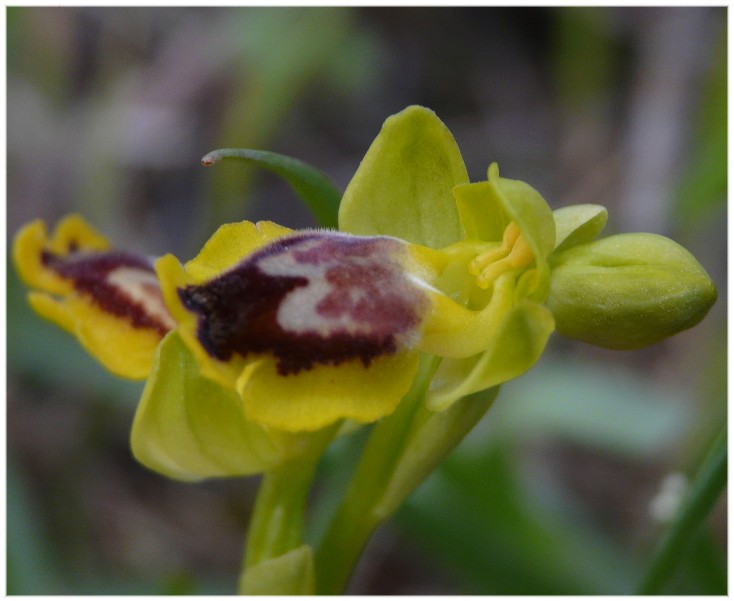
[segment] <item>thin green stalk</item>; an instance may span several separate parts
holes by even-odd
[[[243,571],[264,561],[278,557],[302,544],[305,505],[318,462],[324,450],[335,434],[336,426],[314,434],[307,450],[303,453],[264,474],[258,493],[250,523],[243,566]]]
[[[662,588],[675,572],[685,549],[725,488],[727,480],[727,437],[725,429],[719,435],[714,442],[710,451],[699,470],[685,499],[676,517],[665,534],[653,555],[653,559],[646,572],[637,593],[647,595],[658,594]]]
[[[435,368],[423,362],[421,372],[415,379],[412,387],[393,414],[376,425],[371,434],[346,494],[335,514],[324,537],[316,551],[316,577],[318,594],[338,594],[342,592],[356,563],[372,533],[382,520],[372,510],[377,500],[381,496],[415,410],[422,402]]]
[[[433,470],[464,437],[486,412],[496,395],[496,391],[479,398],[463,399],[444,412],[431,412],[425,406],[425,393],[439,363],[433,358],[425,358],[412,388],[401,402],[395,413],[378,423],[371,434],[349,487],[315,555],[317,594],[338,594],[342,593],[355,566],[372,533]]]

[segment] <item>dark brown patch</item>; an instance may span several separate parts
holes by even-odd
[[[59,256],[49,251],[42,251],[41,260],[43,265],[65,279],[71,280],[75,289],[87,297],[104,311],[125,319],[136,328],[152,329],[163,336],[171,329],[161,322],[159,318],[148,313],[144,306],[130,298],[122,289],[109,281],[109,276],[117,269],[128,268],[155,274],[151,264],[144,258],[128,253],[114,251],[101,253],[72,252],[68,255]],[[162,306],[164,306],[160,289],[152,286],[145,286],[146,291],[152,295],[156,294],[160,297]],[[72,242],[68,248],[77,247]]]

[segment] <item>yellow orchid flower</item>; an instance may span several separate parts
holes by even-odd
[[[307,447],[312,433],[347,420],[368,424],[392,413],[414,382],[421,356],[435,357],[424,405],[431,411],[444,411],[463,398],[521,375],[538,360],[557,321],[560,332],[600,345],[618,348],[649,344],[700,321],[715,299],[715,288],[696,260],[671,241],[644,234],[594,241],[606,223],[606,209],[588,204],[552,211],[539,193],[523,182],[500,177],[496,163],[489,166],[486,182],[469,183],[460,151],[447,128],[429,109],[412,106],[387,120],[343,196],[339,209],[339,230],[294,231],[270,222],[225,224],[219,228],[195,258],[182,265],[172,254],[155,261],[110,249],[107,241],[76,215],[63,220],[49,240],[42,222],[29,223],[17,236],[13,253],[21,276],[34,290],[28,297],[36,311],[77,335],[84,347],[113,372],[131,378],[149,378],[133,424],[132,451],[144,465],[180,480],[266,471]],[[296,176],[297,162],[291,159],[276,166],[300,192],[319,190],[321,179]],[[663,284],[645,288],[655,294],[638,295],[639,284],[647,279]]]
[[[248,417],[259,424],[285,431],[316,430],[344,417],[368,423],[392,412],[412,382],[418,363],[418,351],[462,359],[484,351],[501,329],[508,308],[513,305],[514,283],[523,269],[535,263],[534,255],[513,223],[503,242],[459,244],[438,250],[386,236],[358,236],[323,230],[294,232],[268,222],[245,222],[221,227],[197,257],[183,266],[170,254],[156,263],[166,302],[179,327],[179,334],[198,360],[203,375],[240,393]],[[466,307],[444,291],[442,278],[459,267],[481,292],[495,285],[489,301],[477,310]],[[552,322],[549,312],[544,310],[549,333]]]
[[[341,199],[326,177],[299,161],[262,151],[223,149],[203,157],[206,166],[222,158],[244,158],[280,174],[332,229],[295,231],[268,221],[221,225],[194,259],[183,264],[171,254],[155,260],[110,248],[109,242],[76,214],[63,219],[50,237],[40,220],[25,226],[15,238],[13,253],[18,273],[32,289],[28,301],[37,312],[77,336],[86,349],[116,375],[147,380],[131,429],[132,454],[145,466],[172,478],[186,480],[265,473],[252,518],[240,590],[245,594],[339,592],[373,528],[390,515],[489,409],[501,384],[526,372],[540,357],[552,331],[607,348],[635,348],[656,342],[701,321],[717,297],[713,282],[691,254],[671,240],[650,234],[625,234],[597,239],[607,222],[606,208],[582,204],[553,211],[539,193],[526,183],[501,177],[496,163],[489,165],[486,181],[470,183],[459,149],[447,127],[428,109],[413,106],[387,119]],[[320,456],[339,430],[376,421],[353,478],[318,549],[303,543],[303,511]]]
[[[60,222],[50,238],[42,221],[36,220],[20,230],[15,239],[13,255],[18,272],[27,285],[33,289],[28,296],[29,303],[38,314],[77,336],[86,350],[114,374],[131,379],[145,379],[148,375],[155,351],[162,338],[175,324],[165,305],[151,261],[145,257],[110,249],[110,243],[78,215],[70,215]]]

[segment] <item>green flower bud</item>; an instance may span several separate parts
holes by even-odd
[[[695,325],[703,319],[717,298],[715,285],[701,265],[688,251],[668,238],[653,234],[633,233],[612,236],[565,250],[552,256],[551,290],[547,303],[555,318],[557,331],[566,336],[610,349],[633,349],[652,344]]]

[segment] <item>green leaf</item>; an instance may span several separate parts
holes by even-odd
[[[605,227],[608,215],[605,207],[591,204],[580,204],[560,208],[553,211],[556,230],[556,236],[554,252],[559,252],[571,247],[594,240]]]
[[[339,212],[339,225],[341,230],[361,235],[388,235],[435,248],[446,246],[463,239],[463,230],[452,191],[455,185],[469,182],[461,154],[451,133],[433,112],[423,107],[411,106],[386,120],[378,136],[372,144],[345,192]]]
[[[408,500],[396,516],[395,522],[413,538],[423,551],[435,555],[459,594],[503,595],[618,594],[626,591],[626,585],[634,576],[634,564],[630,557],[618,553],[599,532],[591,529],[584,515],[559,513],[543,493],[530,485],[531,476],[520,473],[517,448],[485,439],[476,439],[475,443],[466,440]],[[481,423],[493,422],[493,415]]]
[[[551,29],[552,37],[549,46],[551,64],[550,75],[554,78],[560,105],[564,111],[582,121],[597,110],[611,94],[622,53],[616,48],[612,13],[594,7],[574,6],[555,12]]]
[[[7,464],[6,495],[7,510],[6,543],[6,570],[7,584],[6,595],[50,595],[71,593],[63,579],[64,574],[60,567],[60,563],[53,547],[53,540],[44,524],[48,520],[38,505],[38,501],[17,462],[10,457]]]
[[[726,208],[728,179],[728,93],[727,42],[726,27],[718,27],[718,35],[705,78],[696,96],[697,112],[689,129],[694,130],[679,184],[674,196],[673,215],[677,227],[683,232],[697,230],[702,219],[708,219],[717,207]]]
[[[238,394],[200,376],[195,359],[174,330],[169,334],[160,345],[134,421],[131,442],[133,454],[145,466],[173,479],[192,480],[210,477],[244,475],[258,473],[277,465],[283,458],[290,437],[284,434],[266,432],[262,427],[247,420]]]
[[[303,545],[276,558],[265,561],[249,568],[245,571],[240,581],[240,594],[247,595],[315,595],[315,586],[313,552],[310,546]]]
[[[682,504],[674,521],[657,548],[652,561],[639,587],[639,594],[646,595],[658,594],[665,583],[674,575],[686,548],[726,487],[727,479],[727,434],[724,428],[714,442],[711,450],[696,475],[691,487]]]
[[[223,159],[234,159],[252,163],[276,174],[283,178],[297,195],[303,200],[323,227],[332,228],[337,228],[337,216],[341,197],[341,193],[327,176],[315,168],[299,160],[273,152],[250,149],[240,149],[226,148],[213,151],[204,156],[201,161],[203,166],[210,166]]]

